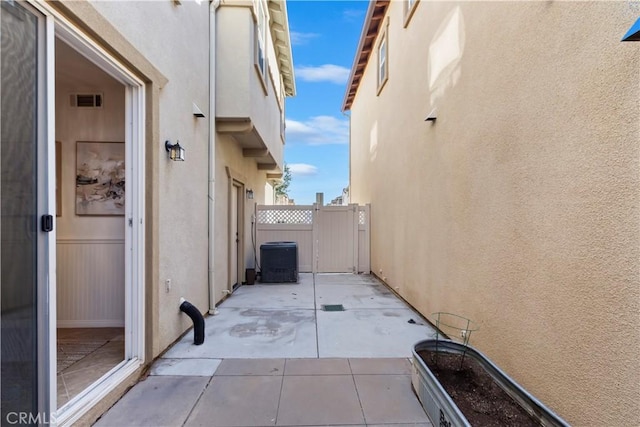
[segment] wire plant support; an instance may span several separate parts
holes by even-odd
[[[460,365],[460,369],[462,369],[465,356],[468,345],[472,332],[479,330],[477,324],[470,319],[456,314],[445,312],[436,312],[431,314],[435,320],[436,330],[436,345],[435,360],[436,366],[439,352],[438,347],[438,342],[441,336],[446,339],[457,341],[464,346],[464,350],[461,355]]]

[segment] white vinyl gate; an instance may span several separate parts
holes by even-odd
[[[324,206],[320,204],[304,205],[257,205],[256,210],[256,254],[260,265],[260,247],[263,243],[285,241],[297,243],[299,272],[330,273],[347,272],[352,273],[363,272],[370,273],[370,229],[369,225],[370,205],[362,206],[354,204],[343,206]]]

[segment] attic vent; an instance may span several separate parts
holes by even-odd
[[[70,103],[71,107],[88,108],[102,108],[103,94],[70,94]]]

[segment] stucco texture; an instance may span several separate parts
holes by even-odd
[[[152,285],[157,296],[156,315],[154,319],[153,352],[154,356],[174,341],[192,324],[189,318],[179,311],[179,300],[182,296],[198,307],[202,313],[209,309],[207,256],[208,252],[208,204],[209,74],[209,3],[184,2],[180,5],[170,2],[120,2],[94,1],[93,5],[126,39],[134,47],[169,80],[158,93],[159,137],[155,142],[159,155],[156,163],[149,166],[157,175],[158,183],[146,182],[149,188],[156,183],[159,187],[158,208],[157,212],[158,236],[147,236],[156,239],[157,246],[149,249],[158,250],[158,263],[146,274],[158,278]],[[171,162],[163,147],[166,140],[179,141],[186,151],[184,162]],[[205,118],[194,118],[192,103],[196,104],[205,113]],[[170,290],[166,286],[166,279],[171,281]],[[131,19],[143,15],[145,19]]]
[[[255,212],[255,203],[261,204],[265,197],[265,191],[266,173],[257,169],[255,159],[243,157],[242,148],[233,137],[226,135],[217,135],[216,150],[216,185],[215,238],[215,302],[221,301],[226,295],[223,291],[232,288],[230,268],[234,268],[229,263],[233,237],[231,233],[230,203],[232,186],[234,180],[243,190],[252,189],[254,193],[254,199],[246,199],[246,194],[239,202],[244,205],[244,214],[239,227],[243,227],[240,245],[243,256],[239,261],[246,268],[255,268],[255,256],[251,234],[252,230],[252,217]],[[243,271],[239,278],[241,282],[245,280]]]
[[[640,88],[638,75],[640,44],[619,42],[639,13],[625,2],[420,2],[405,29],[402,2],[391,2],[388,12],[389,80],[377,97],[375,49],[366,69],[351,109],[351,196],[354,203],[371,203],[371,270],[430,319],[433,312],[452,312],[471,318],[480,325],[471,342],[534,395],[574,426],[640,425],[640,355],[640,295],[639,126]],[[437,108],[436,123],[423,121],[432,108]]]

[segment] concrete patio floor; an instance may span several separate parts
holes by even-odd
[[[367,275],[301,274],[299,284],[261,284],[241,287],[218,307],[219,314],[206,318],[205,343],[199,346],[194,345],[192,330],[153,364],[149,376],[135,386],[97,422],[96,426],[328,426],[431,426],[411,387],[411,348],[418,341],[435,336],[435,331],[424,319],[373,277]],[[343,304],[345,311],[322,311],[323,304]]]

